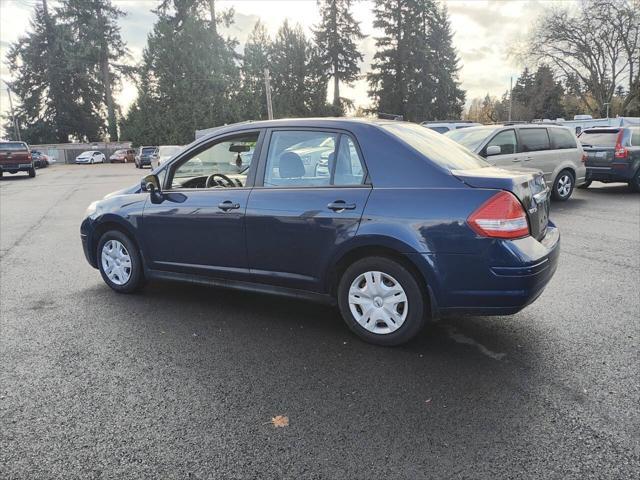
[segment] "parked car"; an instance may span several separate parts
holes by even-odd
[[[138,153],[135,158],[135,164],[136,168],[142,168],[147,165],[152,167],[151,159],[153,154],[156,153],[158,147],[154,146],[141,146]]]
[[[184,146],[168,145],[163,145],[158,147],[156,151],[151,155],[151,164],[153,168],[161,165],[170,159],[184,148]]]
[[[196,141],[133,187],[116,192],[90,205],[80,230],[85,257],[115,292],[132,293],[150,279],[178,280],[321,300],[337,304],[347,325],[364,340],[381,345],[398,345],[416,336],[428,317],[449,314],[508,315],[519,311],[539,296],[555,272],[559,254],[559,231],[549,219],[548,189],[540,172],[499,170],[446,137],[413,123],[351,119],[290,119],[228,125]],[[304,137],[331,139],[334,146],[329,176],[307,172],[302,158]],[[237,164],[237,153],[253,149],[254,153],[247,166]]]
[[[20,171],[24,171],[31,177],[36,177],[36,168],[29,148],[27,144],[23,142],[17,142],[11,141],[9,142],[0,142],[0,178],[6,172],[14,174]]]
[[[480,126],[483,124],[479,123],[470,121],[449,121],[445,122],[437,121],[427,121],[420,124],[424,126],[439,133],[443,134],[453,130],[456,130],[476,126]]]
[[[586,180],[585,156],[582,148],[571,129],[555,125],[527,124],[514,124],[510,125],[495,125],[476,127],[449,132],[445,135],[485,158],[492,165],[511,170],[520,170],[524,168],[538,169],[543,172],[546,183],[550,186],[553,199],[563,201],[569,199],[573,192],[574,187],[584,184]]]
[[[77,164],[87,164],[104,163],[106,159],[105,155],[98,151],[84,151],[80,155],[76,157],[75,162]]]
[[[612,182],[627,182],[632,190],[640,193],[640,127],[593,128],[585,130],[578,136],[586,155],[587,181],[584,185],[586,189],[594,180],[607,183]]]
[[[31,151],[33,161],[36,168],[44,168],[48,166],[49,164],[49,160],[48,156],[38,151]]]
[[[135,161],[135,157],[136,153],[135,149],[121,149],[115,151],[109,158],[110,163],[124,163],[131,162]]]

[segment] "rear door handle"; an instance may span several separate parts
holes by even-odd
[[[240,208],[240,204],[238,203],[234,203],[228,200],[223,202],[219,203],[218,208],[226,212],[227,211]]]
[[[334,211],[353,210],[356,208],[356,204],[350,203],[352,204],[347,204],[346,202],[341,200],[337,200],[337,201],[329,203],[327,206],[327,208]]]

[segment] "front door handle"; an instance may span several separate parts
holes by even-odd
[[[239,203],[234,203],[228,200],[223,202],[219,203],[218,208],[226,212],[227,211],[237,209],[241,208]]]
[[[345,210],[354,210],[356,207],[356,205],[352,203],[348,205],[345,201],[341,200],[337,200],[337,201],[329,203],[327,206],[329,209],[337,212]]]

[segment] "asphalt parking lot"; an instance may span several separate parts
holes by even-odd
[[[130,164],[115,165],[57,166],[39,171],[36,179],[6,175],[0,182],[0,477],[10,479],[57,478],[172,478],[485,479],[511,478],[606,479],[638,478],[640,474],[640,391],[639,360],[640,318],[640,197],[621,185],[594,184],[589,190],[577,190],[569,202],[552,205],[552,220],[560,227],[563,241],[560,267],[541,299],[513,317],[448,318],[428,327],[416,340],[401,348],[382,348],[364,344],[349,332],[334,308],[295,300],[170,283],[152,284],[139,295],[114,294],[83,258],[78,228],[87,204],[108,192],[133,184],[143,175]],[[287,415],[290,426],[276,429],[269,420],[276,415]]]

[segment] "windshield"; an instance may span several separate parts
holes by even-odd
[[[0,144],[0,149],[5,150],[25,150],[27,146],[23,143],[17,142],[7,142],[9,143],[4,143]]]
[[[497,129],[496,127],[469,127],[471,128],[460,129],[451,131],[445,134],[449,138],[473,151],[477,150],[486,138],[493,134]]]
[[[395,123],[383,124],[382,128],[402,140],[435,163],[449,170],[459,170],[481,168],[490,166],[490,164],[477,155],[462,147],[458,144],[442,135],[420,125],[401,122]]]
[[[618,138],[618,134],[619,130],[585,130],[579,137],[580,142],[584,145],[603,146],[615,147]]]

